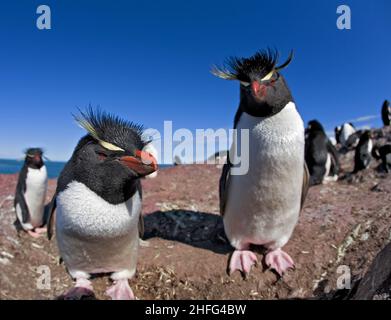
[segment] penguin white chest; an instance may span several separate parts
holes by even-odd
[[[257,118],[244,113],[241,117],[237,126],[237,130],[245,129],[249,130],[249,172],[244,175],[232,175],[229,182],[228,197],[224,217],[224,222],[226,233],[233,246],[239,249],[248,243],[281,247],[288,241],[297,222],[300,208],[304,169],[304,127],[302,119],[296,110],[295,105],[291,102],[280,113],[268,118]],[[234,139],[233,147],[241,150],[240,139]]]
[[[141,199],[138,191],[125,203],[114,205],[109,203],[95,193],[82,183],[72,181],[67,188],[57,196],[56,236],[60,253],[71,275],[76,278],[78,274],[90,274],[106,272],[125,272],[130,275],[134,274],[136,268],[139,238],[138,233],[138,223],[141,211]]]
[[[367,149],[368,154],[371,154],[373,147],[373,143],[371,139],[369,139]]]
[[[138,219],[141,209],[141,202],[138,192],[125,203],[115,205],[111,204],[99,196],[82,183],[74,181],[68,185],[67,189],[59,194],[57,198],[58,216],[58,227],[65,232],[75,233],[89,237],[96,237],[100,238],[120,236],[127,233],[133,226],[137,226]]]
[[[350,136],[355,133],[355,129],[349,124],[344,124],[342,128],[342,131],[340,139],[342,145],[345,145],[347,142]]]
[[[28,207],[30,215],[30,222],[32,226],[37,227],[42,225],[43,221],[45,198],[46,200],[47,184],[47,171],[46,166],[42,166],[40,169],[36,169],[28,168],[26,179],[26,190],[24,195],[26,203]]]

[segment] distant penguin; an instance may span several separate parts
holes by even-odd
[[[47,170],[42,157],[44,152],[38,148],[29,148],[26,152],[25,162],[20,172],[17,185],[14,203],[16,214],[16,224],[35,238],[46,231],[44,219],[44,212],[47,187]]]
[[[357,131],[351,134],[348,138],[344,145],[344,151],[347,151],[354,150],[354,148],[358,145],[361,135],[364,132],[361,130],[357,130]],[[342,149],[341,151],[343,151]]]
[[[360,138],[359,142],[355,150],[355,162],[354,169],[353,173],[356,173],[367,168],[368,167],[370,163],[372,158],[371,154],[372,154],[373,143],[371,138],[371,134],[369,130],[365,130],[362,134]]]
[[[372,156],[377,160],[381,160],[382,162],[382,167],[385,172],[389,173],[391,170],[391,144],[387,144],[385,145],[380,147],[376,146],[372,149]]]
[[[294,266],[292,258],[282,249],[289,240],[295,227],[307,192],[308,172],[305,167],[304,154],[304,128],[302,119],[297,110],[291,93],[280,71],[290,63],[292,54],[282,66],[277,66],[278,53],[270,50],[259,52],[249,58],[232,58],[227,62],[227,66],[220,68],[216,67],[212,72],[215,76],[228,80],[240,80],[240,104],[234,119],[234,127],[240,136],[242,130],[249,131],[249,153],[247,157],[249,167],[247,173],[233,174],[238,159],[228,159],[223,168],[220,180],[220,211],[223,216],[225,232],[231,244],[235,249],[229,260],[227,271],[230,275],[238,269],[246,276],[258,259],[250,247],[254,245],[262,245],[267,249],[265,264],[281,275]],[[232,150],[241,150],[241,138],[237,137],[233,141]]]
[[[142,189],[140,179],[158,170],[156,159],[149,153],[143,151],[147,144],[142,137],[142,127],[123,120],[99,110],[95,111],[91,108],[76,117],[77,122],[89,133],[80,140],[71,158],[60,175],[56,192],[51,205],[47,237],[51,238],[53,231],[53,214],[56,209],[56,238],[60,254],[71,277],[76,280],[75,287],[65,294],[65,299],[75,299],[92,295],[93,289],[89,279],[91,275],[105,273],[109,274],[114,283],[105,293],[114,300],[135,299],[128,282],[135,274],[138,255],[139,239],[143,226],[141,213],[142,207]]]
[[[391,120],[391,109],[390,102],[387,100],[385,100],[383,104],[381,114],[382,114],[382,118],[384,126],[390,126]]]
[[[336,143],[339,144],[341,143],[340,137],[341,135],[342,127],[340,126],[336,126],[334,130]]]
[[[340,144],[342,148],[350,149],[356,147],[357,144],[359,140],[359,138],[354,136],[355,132],[356,134],[356,129],[352,123],[345,123],[341,126],[339,126],[335,128],[335,137],[336,141]]]
[[[330,181],[335,181],[338,179],[339,169],[340,168],[338,154],[335,148],[327,136],[321,124],[317,120],[313,120],[308,123],[306,131],[305,156],[306,161],[310,174],[310,185],[315,185]]]

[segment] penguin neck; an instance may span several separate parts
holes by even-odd
[[[239,109],[248,114],[255,117],[270,117],[275,115],[284,109],[286,105],[290,102],[294,102],[292,95],[283,77],[280,74],[278,78],[273,84],[263,85],[262,84],[263,90],[262,98],[254,97],[253,93],[249,89],[242,86],[240,88],[240,102]]]
[[[34,162],[28,163],[26,162],[25,164],[27,168],[32,169],[40,170],[44,165],[44,163],[43,162],[37,163],[32,163]]]
[[[73,159],[66,165],[58,182],[58,192],[64,191],[72,181],[76,181],[82,183],[92,191],[109,203],[114,205],[123,203],[130,199],[135,193],[141,189],[141,183],[139,178],[131,177],[117,167],[107,167],[103,168],[92,165],[92,166],[87,163],[77,164],[77,160]]]
[[[260,102],[257,101],[253,98],[246,94],[241,93],[240,98],[239,110],[248,114],[252,116],[261,118],[270,117],[275,115],[282,111],[290,102],[294,102],[292,96],[286,96],[282,99],[277,99],[274,101],[269,101],[269,99],[265,99],[264,101]]]
[[[103,199],[109,203],[115,205],[123,203],[129,200],[138,191],[141,186],[139,179],[118,181],[118,179],[111,182],[112,177],[108,177],[106,176],[100,177],[95,176],[95,178],[92,182],[90,179],[82,177],[83,178],[76,178],[75,180],[83,184]]]

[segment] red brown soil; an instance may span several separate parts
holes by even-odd
[[[375,169],[377,165],[374,161],[369,169],[350,179],[311,188],[299,221],[292,238],[285,249],[296,261],[296,269],[289,272],[281,279],[261,264],[244,281],[238,273],[230,277],[226,273],[226,264],[231,249],[225,238],[221,219],[218,213],[218,182],[221,170],[211,165],[178,166],[160,171],[156,179],[143,181],[144,195],[145,237],[149,247],[143,246],[140,251],[137,276],[130,282],[138,299],[258,299],[311,298],[336,289],[338,265],[347,265],[354,276],[362,276],[367,270],[376,255],[391,239],[391,175],[378,173]],[[13,225],[15,214],[12,207],[12,200],[18,175],[0,175],[0,299],[53,299],[72,286],[72,281],[59,261],[55,240],[49,241],[44,237],[36,240],[23,233],[17,234]],[[51,271],[51,290],[38,290],[36,284],[40,275],[35,269],[42,265],[48,265]],[[92,280],[98,298],[105,299],[104,291],[110,280],[104,277]],[[345,172],[351,170],[352,152],[343,157]],[[50,180],[48,202],[53,192],[57,181]],[[262,252],[258,258],[262,262]]]

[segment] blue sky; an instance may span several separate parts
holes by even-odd
[[[238,83],[225,81],[213,77],[209,72],[211,65],[218,64],[230,55],[247,56],[262,48],[277,47],[284,59],[291,49],[295,49],[295,59],[284,73],[304,120],[319,119],[328,130],[344,121],[372,115],[377,117],[356,123],[362,125],[380,126],[380,108],[383,100],[391,96],[391,22],[389,18],[391,2],[387,0],[367,1],[301,0],[289,1],[135,1],[36,1],[19,0],[3,2],[0,14],[0,106],[1,114],[0,135],[0,158],[19,158],[24,148],[32,145],[45,147],[49,158],[56,160],[67,160],[75,145],[84,132],[75,125],[70,113],[91,104],[161,131],[164,120],[172,120],[175,128],[230,128],[238,103]],[[52,30],[37,30],[36,25],[36,8],[41,4],[48,4],[52,11]],[[352,13],[352,30],[338,30],[336,8],[342,4],[350,5]]]

